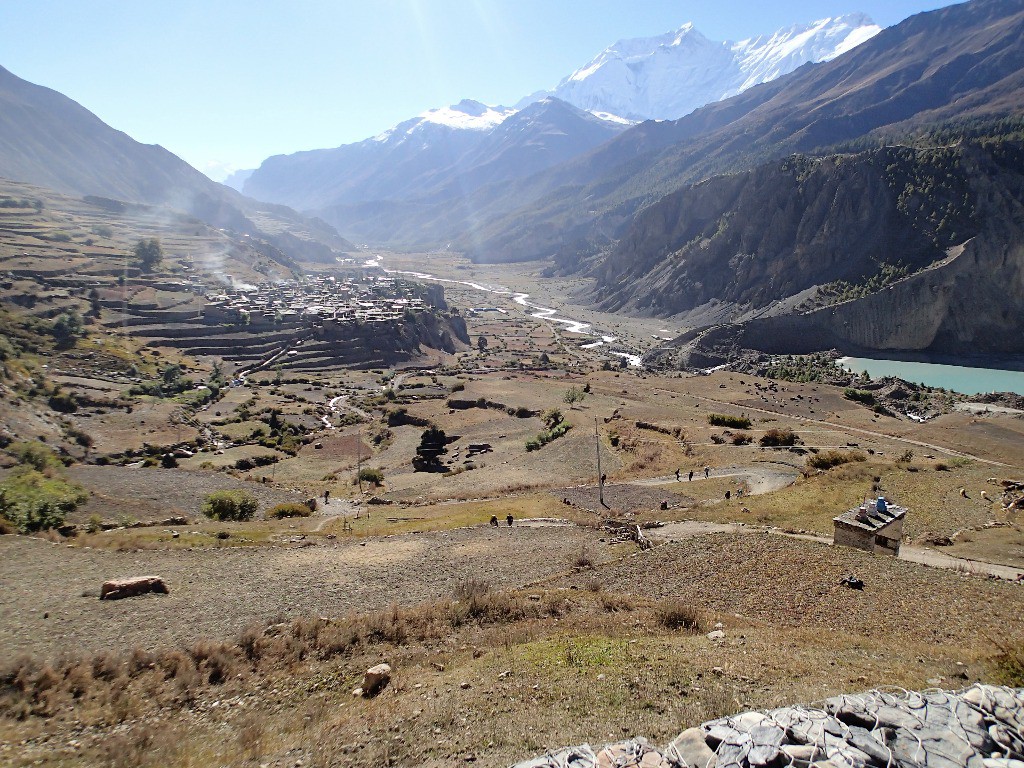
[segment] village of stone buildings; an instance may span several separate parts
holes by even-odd
[[[429,309],[447,309],[440,286],[429,286],[384,276],[339,277],[332,275],[317,275],[295,280],[288,280],[231,289],[219,294],[209,295],[202,311],[205,323],[289,328],[313,326],[349,325],[355,323],[377,324],[395,322],[409,318],[408,313],[417,313]]]

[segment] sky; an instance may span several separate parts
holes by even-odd
[[[0,65],[22,78],[57,90],[141,142],[162,145],[218,181],[232,170],[257,167],[267,156],[362,141],[424,111],[470,98],[490,104],[512,105],[530,93],[551,87],[619,39],[658,35],[691,22],[711,40],[737,40],[772,32],[787,25],[860,11],[884,28],[913,14],[951,4],[946,0],[617,0],[92,0],[1,0],[0,5]]]

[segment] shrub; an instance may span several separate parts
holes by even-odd
[[[358,480],[371,483],[378,486],[384,483],[384,475],[381,469],[376,468],[366,467],[359,470],[358,476]]]
[[[72,393],[66,392],[56,392],[50,396],[48,403],[49,407],[55,411],[62,413],[74,413],[78,408],[78,404],[76,399]]]
[[[0,484],[0,516],[4,517],[23,534],[63,526],[66,517],[88,498],[88,494],[82,487],[55,476],[48,476],[32,468],[23,467],[16,470]]]
[[[843,451],[834,449],[830,449],[808,457],[806,461],[807,468],[814,469],[827,470],[833,467],[852,462],[861,462],[866,461],[866,455],[859,451]]]
[[[29,466],[37,471],[42,472],[62,466],[58,457],[49,447],[38,441],[25,441],[13,444],[10,448],[10,452],[21,464]]]
[[[306,504],[294,502],[278,504],[269,510],[268,517],[277,519],[297,517],[307,517],[311,515],[311,510]]]
[[[578,569],[590,569],[594,567],[594,562],[589,552],[586,547],[581,545],[580,551],[578,552],[573,561],[573,566]]]
[[[736,416],[724,414],[710,413],[707,418],[709,425],[741,429],[750,429],[752,423],[749,418],[742,416]]]
[[[1016,687],[1024,686],[1024,643],[1018,640],[1005,642],[993,641],[998,648],[999,652],[994,659],[994,663],[997,681],[1007,686]]]
[[[244,457],[235,461],[235,468],[242,471],[247,471],[259,467],[270,465],[279,461],[279,457],[272,454],[267,454],[263,455],[258,455],[250,457]]]
[[[409,414],[406,408],[402,407],[387,411],[386,422],[389,427],[408,425],[424,427],[430,426],[432,422],[427,418],[416,416]]]
[[[258,506],[258,500],[249,493],[238,490],[223,490],[208,494],[202,506],[202,511],[205,516],[217,520],[250,520],[256,513]]]
[[[870,391],[849,388],[845,389],[843,394],[846,399],[856,402],[871,406],[876,402],[874,394]]]
[[[538,449],[567,433],[572,426],[570,423],[562,421],[552,428],[544,432],[538,433],[534,439],[526,441],[526,448],[528,452]]]
[[[560,410],[556,408],[550,408],[541,415],[541,419],[547,428],[551,429],[559,425],[564,421],[564,417]]]
[[[785,446],[793,446],[797,444],[798,440],[797,435],[789,428],[771,428],[760,438],[759,443],[762,447]]]
[[[693,606],[680,600],[668,600],[659,605],[656,615],[658,623],[667,629],[674,630],[682,629],[695,634],[704,631],[706,621],[701,611]]]
[[[749,444],[752,442],[752,438],[749,434],[743,433],[738,433],[733,436],[732,441],[733,445],[740,446]]]

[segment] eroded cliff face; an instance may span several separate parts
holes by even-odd
[[[669,196],[641,214],[613,252],[593,271],[599,282],[595,297],[603,309],[663,315],[683,313],[712,300],[735,304],[738,312],[763,307],[816,286],[842,280],[856,285],[877,274],[883,265],[899,265],[913,272],[945,257],[946,249],[977,234],[989,179],[1009,176],[1018,183],[1024,167],[1020,150],[995,152],[973,144],[925,150],[897,147],[819,158],[793,157],[740,174],[716,177]]]
[[[862,275],[882,263],[907,265],[913,273],[872,294],[810,311],[771,312],[733,326],[724,325],[678,343],[682,364],[699,365],[746,348],[772,353],[805,353],[836,348],[847,352],[908,351],[953,355],[1019,354],[1024,351],[1024,157],[1019,145],[1002,143],[984,147],[968,144],[931,150],[925,155],[890,149],[832,164],[804,163],[798,175],[784,169],[760,169],[765,178],[746,179],[752,190],[735,189],[737,177],[705,186],[715,190],[680,219],[684,221],[709,220],[702,212],[715,211],[732,193],[736,218],[751,216],[742,226],[727,223],[725,229],[739,229],[727,238],[737,252],[724,265],[701,254],[717,246],[691,241],[672,257],[655,264],[640,281],[649,288],[650,274],[672,274],[681,291],[667,292],[661,304],[687,308],[709,290],[735,302],[734,311],[783,298],[800,286],[820,284],[826,278],[849,280],[859,270]],[[682,226],[663,215],[662,237]],[[758,190],[763,208],[760,212],[744,197]],[[971,237],[956,247],[941,249],[965,233]],[[742,255],[746,235],[753,253]],[[699,264],[707,278],[694,280]],[[799,211],[793,200],[808,203]],[[767,194],[773,183],[777,194]]]
[[[990,224],[957,255],[940,265],[912,275],[875,294],[811,312],[759,318],[731,326],[718,326],[680,344],[679,363],[687,367],[714,365],[745,348],[776,354],[803,354],[837,348],[848,353],[915,351],[945,356],[1014,355],[1024,353],[1024,236],[1023,217],[1015,221],[1006,219]]]
[[[876,294],[808,315],[808,323],[822,322],[842,343],[867,349],[928,351],[952,354],[989,354],[1024,352],[1024,316],[1021,304],[1024,292],[1024,244],[1016,227],[1013,239],[1006,239],[1002,233],[988,232],[969,243],[961,254],[944,266],[914,275]]]

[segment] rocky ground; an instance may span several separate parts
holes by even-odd
[[[935,642],[988,642],[985,637],[1017,637],[1024,629],[1024,585],[990,581],[846,548],[764,534],[705,534],[638,553],[598,569],[594,574],[578,574],[555,579],[555,585],[584,587],[596,577],[608,587],[654,598],[672,597],[719,614],[733,614],[779,626],[800,627],[889,638],[921,639],[923,632]],[[866,584],[862,591],[841,586],[841,579],[853,573]]]
[[[91,492],[88,501],[77,511],[70,522],[81,522],[96,514],[104,520],[116,521],[120,518],[146,521],[163,519],[178,515],[202,519],[201,508],[206,495],[221,490],[242,490],[255,496],[262,511],[278,503],[305,501],[307,496],[287,489],[237,479],[228,475],[209,472],[116,466],[75,465],[67,469],[67,476]]]
[[[68,651],[172,647],[204,639],[233,637],[250,624],[288,616],[336,616],[450,597],[468,579],[484,580],[495,588],[513,588],[566,571],[582,547],[591,547],[595,561],[607,556],[607,548],[598,550],[596,532],[571,526],[494,528],[484,527],[305,546],[300,543],[283,546],[124,552],[70,548],[39,539],[10,536],[0,537],[0,643],[12,656],[22,651],[52,657]],[[163,577],[171,593],[111,602],[98,600],[100,584],[107,579],[152,574]]]

